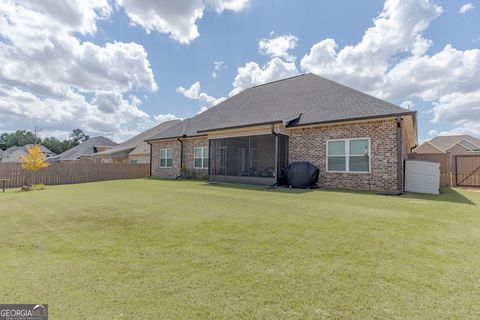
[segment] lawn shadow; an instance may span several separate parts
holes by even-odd
[[[453,188],[447,187],[442,187],[439,195],[435,195],[415,193],[408,192],[403,194],[402,197],[419,200],[438,201],[448,202],[455,203],[472,205],[477,206],[477,204],[464,195],[459,192]]]
[[[302,194],[315,191],[320,189],[318,188],[290,188],[285,186],[279,187],[273,187],[262,185],[234,184],[236,183],[211,183],[205,182],[205,186],[227,188],[232,189],[251,190],[255,190],[265,192],[285,192],[291,194]]]
[[[256,186],[240,184],[216,183],[208,184],[210,183],[205,182],[205,186],[214,187],[234,189],[251,190],[256,190],[264,192],[284,192],[290,194],[302,194],[312,192],[321,192],[344,193],[360,195],[376,195],[388,197],[396,197],[428,201],[437,201],[455,203],[472,205],[476,206],[477,204],[464,195],[452,188],[448,188],[446,187],[442,188],[439,195],[424,194],[407,192],[400,195],[383,195],[372,192],[360,190],[342,189],[316,188],[307,189],[301,188],[290,188],[286,187],[274,188],[270,188],[266,186]]]
[[[360,190],[345,189],[313,188],[294,188],[282,187],[272,188],[268,186],[227,183],[210,183],[204,180],[184,179],[174,180],[180,182],[194,181],[201,182],[203,186],[214,188],[221,188],[245,190],[254,190],[263,192],[276,193],[299,194],[303,194],[313,192],[319,192],[346,193],[360,195],[374,195],[378,193]],[[400,195],[382,195],[378,194],[379,196],[390,197],[397,197],[407,199],[413,199],[422,201],[437,201],[455,203],[472,205],[477,206],[477,204],[464,195],[452,188],[446,187],[442,187],[439,195],[424,194],[407,192]],[[170,179],[164,179],[152,178],[158,180],[173,181]]]

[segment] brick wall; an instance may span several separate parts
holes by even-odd
[[[363,122],[338,124],[306,128],[289,128],[289,162],[300,161],[310,161],[320,169],[319,185],[322,187],[346,189],[357,189],[373,191],[397,191],[397,153],[396,120],[375,120]],[[184,177],[206,179],[209,169],[194,169],[194,147],[208,147],[208,141],[206,137],[184,139],[183,146],[184,156],[183,171],[180,167],[180,143],[176,140],[158,141],[152,143],[152,177],[174,178],[183,173]],[[326,141],[332,139],[362,138],[367,136],[371,141],[371,173],[326,173]],[[172,148],[173,164],[171,168],[160,168],[159,164],[160,148]],[[405,159],[410,151],[406,143],[407,139],[405,130],[402,130],[402,159]],[[403,182],[403,172],[399,179]]]
[[[194,169],[194,147],[208,147],[208,141],[206,137],[202,137],[200,138],[193,138],[183,139],[183,171],[180,165],[180,154],[181,146],[180,142],[176,140],[158,141],[152,142],[152,177],[170,178],[174,178],[182,174],[185,178],[208,179],[208,169]],[[172,148],[172,168],[160,168],[160,149],[164,148]]]
[[[180,142],[176,140],[166,140],[164,141],[157,141],[152,143],[152,159],[151,168],[153,177],[168,178],[174,178],[180,175],[181,171],[180,164]],[[160,150],[165,148],[172,148],[172,168],[160,168]]]
[[[200,138],[196,138],[184,139],[183,145],[184,155],[184,170],[183,172],[185,177],[189,178],[200,179],[208,179],[208,169],[194,169],[194,147],[208,147],[208,141],[206,137],[202,137]]]
[[[392,120],[374,120],[366,122],[349,123],[307,128],[295,128],[289,129],[290,134],[289,143],[289,162],[300,161],[309,161],[320,169],[319,185],[326,188],[357,189],[375,191],[395,191],[397,187],[397,154],[396,121]],[[371,173],[326,173],[326,140],[333,139],[361,138],[366,137],[371,138]]]

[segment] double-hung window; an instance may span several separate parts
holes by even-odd
[[[195,147],[194,150],[194,168],[197,169],[207,169],[208,167],[208,147]]]
[[[332,140],[327,141],[327,172],[370,172],[370,152],[371,154],[370,145],[370,138],[356,138],[354,139]]]
[[[172,167],[172,150],[171,148],[168,148],[164,149],[160,149],[160,167],[163,168],[167,168]]]

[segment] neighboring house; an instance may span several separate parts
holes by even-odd
[[[285,169],[290,162],[309,161],[320,169],[319,186],[330,188],[341,188],[393,192],[401,192],[403,188],[403,163],[410,151],[417,143],[416,113],[327,79],[311,74],[305,74],[250,88],[201,113],[158,134],[148,140],[152,147],[151,175],[156,177],[173,178],[180,176],[207,177],[210,182],[226,182],[270,185],[283,182]]]
[[[31,144],[23,146],[22,147],[14,146],[8,149],[3,152],[1,162],[21,162],[21,157],[27,155],[28,152],[27,149],[30,146],[34,146]],[[55,153],[51,151],[43,145],[39,145],[47,160],[51,157],[56,155]]]
[[[429,153],[438,153],[463,154],[480,153],[480,139],[467,135],[453,135],[449,136],[438,136],[430,140],[423,143],[418,147],[414,151],[414,153],[422,154]]]
[[[162,123],[114,147],[113,148],[93,155],[96,160],[103,163],[150,163],[150,145],[144,141],[157,134],[158,134],[174,125],[178,124],[181,120],[170,120]]]
[[[111,140],[104,137],[101,136],[90,138],[86,141],[64,152],[59,155],[51,157],[47,160],[50,162],[56,162],[79,161],[92,161],[92,157],[88,157],[102,151],[108,150],[118,145],[118,144]]]

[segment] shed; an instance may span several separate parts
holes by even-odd
[[[410,192],[424,193],[431,194],[439,194],[440,184],[440,164],[435,162],[424,161],[414,160],[405,160],[405,191]]]

